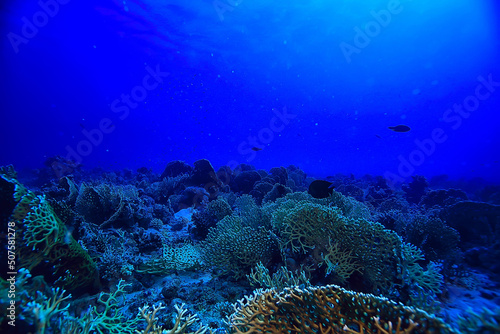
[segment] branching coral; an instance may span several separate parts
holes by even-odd
[[[286,267],[282,267],[275,273],[271,276],[268,269],[260,262],[251,270],[251,273],[246,276],[252,286],[258,286],[266,288],[274,288],[278,290],[282,290],[286,287],[290,287],[302,285],[307,286],[311,285],[304,271],[301,271],[295,274],[287,269]]]
[[[311,203],[318,204],[327,205],[328,201],[327,199],[318,199],[314,198],[306,192],[294,192],[296,193],[287,194],[285,197],[277,199],[275,202],[271,202],[265,203],[262,207],[262,211],[266,213],[267,215],[272,216],[271,225],[272,223],[273,230],[279,231],[283,229],[285,225],[283,221],[285,216],[300,202],[306,201]]]
[[[410,308],[381,297],[348,291],[334,285],[318,287],[310,287],[305,289],[293,288],[288,288],[280,292],[274,289],[266,290],[259,290],[239,301],[234,313],[229,317],[228,323],[235,334],[273,333],[314,334],[320,333],[325,334],[345,333],[362,334],[384,333],[389,334],[406,334],[415,333],[436,334],[440,333],[448,334],[456,333],[442,321],[421,310]]]
[[[24,233],[24,239],[27,247],[31,247],[33,251],[36,249],[40,249],[44,251],[43,255],[46,256],[53,244],[57,242],[61,237],[61,233],[64,228],[60,222],[58,222],[48,203],[44,197],[36,197],[33,201],[31,211],[26,214],[23,223],[25,225],[26,229]]]
[[[474,310],[470,309],[462,316],[459,319],[458,325],[462,333],[468,334],[491,333],[500,333],[500,308],[498,308],[491,310],[484,308],[481,311],[476,313]]]
[[[342,283],[345,283],[348,278],[356,271],[361,272],[361,267],[356,261],[356,257],[352,255],[353,251],[351,250],[341,250],[339,246],[338,242],[332,244],[330,240],[326,254],[323,255],[323,259],[327,266],[326,274],[335,274],[339,278]]]
[[[100,307],[94,306],[91,308],[80,318],[74,320],[66,324],[67,328],[71,328],[71,332],[67,330],[68,333],[81,334],[94,333],[105,334],[131,334],[135,333],[137,327],[140,322],[139,316],[132,319],[127,319],[123,314],[121,309],[125,300],[125,288],[132,284],[126,284],[123,280],[120,280],[115,291],[110,293],[101,293],[97,301]]]
[[[15,222],[18,229],[17,233],[19,240],[17,245],[19,265],[30,270],[46,262],[53,265],[53,273],[57,283],[68,289],[72,289],[93,284],[97,273],[95,264],[84,249],[77,243],[65,226],[57,216],[44,196],[38,196],[24,188],[16,179],[12,178],[12,171],[7,170],[7,174],[0,174],[3,185],[11,188],[11,195],[16,204],[9,219],[11,222]]]
[[[432,292],[436,294],[441,293],[441,285],[443,281],[443,277],[439,272],[439,267],[435,262],[430,262],[425,271],[417,262],[424,260],[424,257],[422,251],[413,245],[407,243],[403,243],[402,251],[402,276],[404,281],[415,282],[427,292]]]
[[[325,254],[321,261],[327,262],[331,271],[337,266],[339,277],[344,282],[355,271],[361,272],[372,291],[386,292],[398,274],[398,265],[400,261],[402,241],[396,233],[386,229],[380,223],[373,223],[363,219],[354,219],[343,216],[338,208],[312,203],[308,201],[301,201],[292,208],[283,213],[283,209],[278,209],[279,214],[273,215],[273,220],[281,220],[272,225],[281,227],[281,249],[284,254],[289,247],[295,253],[307,253],[310,249]],[[335,250],[331,246],[335,244]]]
[[[336,239],[335,234],[346,234],[346,228],[342,221],[343,217],[337,208],[329,208],[318,204],[314,204],[306,201],[301,201],[292,209],[286,211],[288,212],[283,219],[284,231],[282,232],[284,241],[282,248],[290,246],[294,252],[299,252],[306,253],[309,249],[313,249],[318,245],[327,245],[330,236]]]
[[[181,306],[175,305],[175,307],[177,314],[175,322],[173,328],[169,330],[165,330],[157,325],[156,313],[160,310],[164,309],[161,304],[157,306],[154,306],[152,311],[149,310],[149,306],[145,306],[139,309],[140,314],[143,319],[147,321],[147,326],[145,330],[141,331],[136,330],[136,334],[205,334],[209,330],[208,327],[201,325],[199,329],[194,332],[188,332],[188,327],[199,321],[196,315],[192,315],[186,316],[187,310],[184,303]]]
[[[58,288],[53,289],[53,296],[50,298],[45,298],[43,302],[39,302],[33,301],[27,304],[27,306],[33,313],[36,320],[37,332],[39,334],[44,334],[52,317],[67,310],[69,306],[69,304],[63,307],[61,307],[62,302],[72,297],[70,295],[64,296],[65,291]]]
[[[233,213],[231,207],[225,199],[221,198],[218,198],[208,203],[207,208],[203,210],[195,210],[193,216],[193,220],[195,223],[195,228],[190,230],[191,235],[200,238],[205,238],[208,233],[208,229],[215,226],[218,221],[229,215]]]

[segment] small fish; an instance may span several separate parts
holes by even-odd
[[[376,137],[380,139],[382,139],[382,137],[380,135],[376,134],[375,135]]]
[[[333,192],[334,188],[333,183],[328,181],[322,180],[316,180],[311,183],[309,187],[308,192],[312,197],[321,199],[322,198],[328,198]]]
[[[263,148],[255,147],[250,148],[254,151],[261,151],[262,149]]]
[[[390,126],[387,128],[396,132],[407,132],[411,130],[409,126],[403,125],[399,125],[395,126]]]

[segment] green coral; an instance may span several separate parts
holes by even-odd
[[[312,251],[317,254],[324,254],[319,262],[320,266],[325,261],[330,271],[337,272],[341,281],[346,281],[354,271],[360,272],[373,290],[388,291],[396,277],[398,273],[398,264],[401,254],[401,240],[395,232],[385,229],[380,223],[373,223],[363,219],[354,219],[343,216],[339,208],[312,203],[308,201],[300,201],[292,208],[277,209],[277,214],[273,214],[273,226],[280,226],[281,245],[282,253],[286,254],[286,249],[290,248],[293,253],[305,253]]]
[[[66,324],[66,333],[81,334],[93,333],[106,334],[135,334],[140,322],[139,315],[132,319],[127,319],[121,310],[122,307],[125,302],[125,288],[132,285],[120,280],[114,292],[108,293],[101,292],[97,300],[98,306],[93,306],[80,318],[75,318]]]
[[[222,271],[223,274],[230,274],[237,278],[243,277],[254,266],[259,262],[268,263],[273,250],[273,241],[269,232],[264,227],[254,228],[247,226],[243,226],[242,220],[238,215],[226,216],[226,217],[217,223],[216,227],[210,229],[206,240],[201,243],[202,257],[206,264],[214,266]]]
[[[27,213],[22,223],[27,227],[24,233],[24,239],[26,246],[31,247],[33,251],[36,249],[41,249],[45,252],[43,254],[45,257],[50,250],[52,245],[56,243],[59,238],[63,228],[60,223],[56,220],[54,214],[45,197],[38,196],[35,202],[33,201],[32,211]]]
[[[30,270],[48,261],[53,267],[52,271],[57,280],[56,282],[68,289],[74,289],[84,286],[92,285],[95,281],[97,274],[96,265],[85,250],[74,239],[66,227],[57,216],[44,196],[38,196],[24,188],[17,180],[10,178],[13,174],[9,172],[8,174],[1,174],[2,179],[10,183],[17,190],[12,195],[17,202],[13,210],[9,220],[16,224],[17,229],[19,266]]]
[[[262,210],[272,217],[271,223],[274,230],[280,230],[285,226],[282,224],[284,217],[288,212],[288,211],[292,209],[300,202],[306,201],[312,203],[317,204],[328,205],[328,199],[316,199],[306,192],[296,192],[289,194],[282,198],[278,198],[275,202],[268,202],[263,205]]]
[[[403,270],[402,275],[405,280],[415,282],[427,292],[432,292],[436,294],[441,293],[441,286],[443,282],[443,277],[440,273],[438,264],[431,261],[428,265],[426,271],[417,263],[424,260],[424,256],[422,251],[414,245],[407,243],[403,243],[402,251],[402,268]]]
[[[275,205],[265,207],[272,212],[271,226],[279,237],[281,252],[284,257],[299,257],[303,254],[308,254],[313,258],[318,266],[326,265],[326,274],[333,274],[333,278],[343,284],[347,284],[349,279],[356,272],[363,277],[366,288],[373,292],[391,294],[397,289],[396,282],[403,280],[403,284],[408,284],[416,293],[419,289],[434,294],[440,293],[443,277],[440,273],[440,266],[431,261],[425,270],[417,262],[424,260],[423,253],[417,247],[407,244],[403,245],[402,239],[394,231],[386,229],[383,225],[359,217],[369,216],[365,211],[366,207],[357,205],[355,200],[346,197],[336,192],[329,199],[316,200],[303,193],[294,193],[276,201]]]
[[[369,208],[364,204],[360,202],[355,200],[354,198],[345,196],[339,192],[333,191],[329,198],[325,199],[329,203],[326,205],[337,207],[341,210],[343,215],[350,218],[363,219],[370,220],[371,216]]]
[[[341,282],[345,284],[348,278],[356,271],[361,273],[361,268],[359,264],[356,260],[356,258],[353,254],[353,250],[341,250],[338,242],[332,244],[330,240],[326,253],[323,256],[324,263],[327,265],[327,269],[326,274],[334,274],[338,277]]]
[[[58,278],[57,282],[69,289],[74,289],[83,286],[92,284],[96,277],[97,272],[95,264],[88,254],[76,241],[71,235],[64,224],[59,220],[46,200],[44,196],[38,196],[33,199],[32,204],[31,211],[27,213],[24,219],[20,225],[24,226],[23,236],[23,240],[26,247],[21,249],[19,253],[20,265],[31,270],[37,265],[46,260],[53,264],[54,268],[54,274]]]
[[[98,305],[91,307],[81,318],[70,318],[60,325],[64,333],[69,334],[87,334],[91,333],[108,334],[203,334],[209,331],[208,327],[200,325],[199,329],[193,332],[189,331],[190,327],[199,321],[196,315],[186,315],[187,311],[183,303],[181,306],[175,305],[175,309],[177,313],[173,327],[169,330],[163,328],[163,326],[158,326],[156,315],[158,311],[164,309],[161,304],[152,310],[146,305],[139,309],[139,313],[131,319],[127,319],[123,313],[122,308],[125,302],[125,288],[132,285],[120,280],[114,292],[100,294],[97,301]],[[140,331],[139,329],[144,319],[146,322],[146,327]]]
[[[246,275],[249,282],[251,286],[257,286],[265,288],[275,288],[278,290],[282,290],[286,287],[300,286],[301,285],[306,286],[310,286],[311,284],[306,276],[305,272],[301,270],[295,274],[287,269],[286,267],[281,267],[271,276],[268,269],[260,262],[250,271],[252,272],[248,275]]]
[[[218,221],[229,215],[233,213],[231,207],[225,199],[221,198],[218,198],[208,203],[207,207],[207,211],[209,211],[216,221]]]
[[[458,323],[460,331],[465,334],[477,334],[488,333],[486,334],[500,333],[500,308],[498,308],[491,310],[484,308],[480,312],[476,312],[470,308],[464,315],[459,318]]]
[[[262,210],[268,215],[273,217],[272,222],[274,230],[280,230],[284,227],[283,220],[286,215],[301,202],[308,202],[312,204],[316,204],[328,207],[337,207],[342,215],[348,218],[361,218],[369,220],[371,216],[370,211],[367,206],[351,198],[334,191],[330,197],[322,199],[316,199],[306,192],[296,192],[288,194],[285,197],[279,198],[274,202],[268,202],[263,205]]]
[[[314,204],[307,201],[301,201],[293,209],[280,209],[280,211],[286,210],[282,222],[273,224],[284,226],[282,233],[283,241],[282,249],[290,246],[293,252],[297,252],[307,253],[307,251],[314,248],[318,245],[327,245],[330,237],[337,239],[334,234],[346,234],[340,230],[345,230],[345,224],[343,224],[340,210],[336,208],[329,208],[318,204]]]
[[[241,219],[244,226],[248,226],[254,228],[258,228],[262,226],[270,230],[270,222],[271,218],[267,211],[263,209],[257,205],[254,198],[248,194],[244,194],[235,200],[236,212]]]
[[[52,290],[52,297],[48,298],[45,297],[43,301],[39,302],[33,301],[27,304],[27,306],[31,311],[34,315],[36,322],[37,334],[44,334],[50,323],[52,317],[60,313],[64,313],[68,309],[69,305],[68,303],[65,307],[61,307],[62,302],[72,297],[69,295],[64,296],[65,291],[58,288]]]

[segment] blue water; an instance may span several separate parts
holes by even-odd
[[[452,0],[432,1],[266,1],[261,0],[179,1],[94,1],[60,0],[59,2],[13,1],[2,1],[2,41],[1,84],[2,108],[0,165],[14,164],[17,169],[42,167],[46,158],[58,155],[81,162],[85,168],[137,168],[145,166],[160,173],[169,161],[178,159],[191,163],[202,158],[209,159],[216,169],[225,164],[248,163],[263,169],[293,164],[318,177],[341,173],[384,175],[391,180],[403,182],[416,173],[428,177],[445,173],[453,178],[482,178],[499,181],[499,133],[500,80],[499,9],[495,1]],[[396,133],[387,128],[400,124],[410,126],[410,132]],[[448,109],[465,104],[461,113]]]
[[[428,311],[464,334],[477,333],[500,324],[500,130],[500,4],[492,0],[315,0],[311,1],[217,0],[0,0],[0,230],[7,240],[0,249],[0,283],[0,300],[0,333],[35,333],[35,326],[47,326],[46,333],[55,333],[99,316],[99,292],[111,296],[122,283],[123,301],[111,307],[120,312],[122,332],[141,305],[166,305],[157,323],[167,329],[176,305],[182,304],[216,333],[234,333],[238,324],[226,325],[221,320],[236,311],[232,304],[255,291],[251,280],[245,278],[261,265],[277,276],[302,271],[304,281],[284,283],[297,286],[340,284],[351,291],[372,293]],[[39,321],[36,304],[55,299],[60,291],[69,308]],[[18,327],[6,321],[7,305],[17,305]],[[347,313],[366,317],[367,307],[349,306]],[[399,315],[381,311],[383,322]],[[344,318],[335,318],[330,325],[344,325]]]

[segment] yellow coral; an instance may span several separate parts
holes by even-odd
[[[305,289],[293,288],[287,288],[281,292],[273,289],[265,290],[256,290],[253,295],[244,297],[235,307],[236,311],[229,317],[228,323],[235,334],[242,334],[264,333],[317,334],[351,333],[356,334],[408,334],[412,333],[417,334],[451,334],[455,332],[442,321],[424,311],[408,307],[374,295],[358,293],[346,290],[334,285],[328,285],[319,287],[310,287]]]
[[[194,332],[188,332],[188,327],[198,321],[197,315],[192,315],[186,316],[187,310],[184,308],[186,304],[181,304],[181,306],[175,305],[175,307],[177,314],[176,320],[173,328],[169,330],[164,330],[156,324],[157,320],[156,317],[156,313],[160,310],[164,309],[161,304],[157,307],[153,306],[153,310],[149,312],[149,306],[145,306],[139,309],[141,317],[146,320],[147,326],[145,330],[141,331],[136,330],[136,334],[205,334],[208,330],[210,334],[213,332],[206,327],[207,326],[200,325],[200,328]]]

